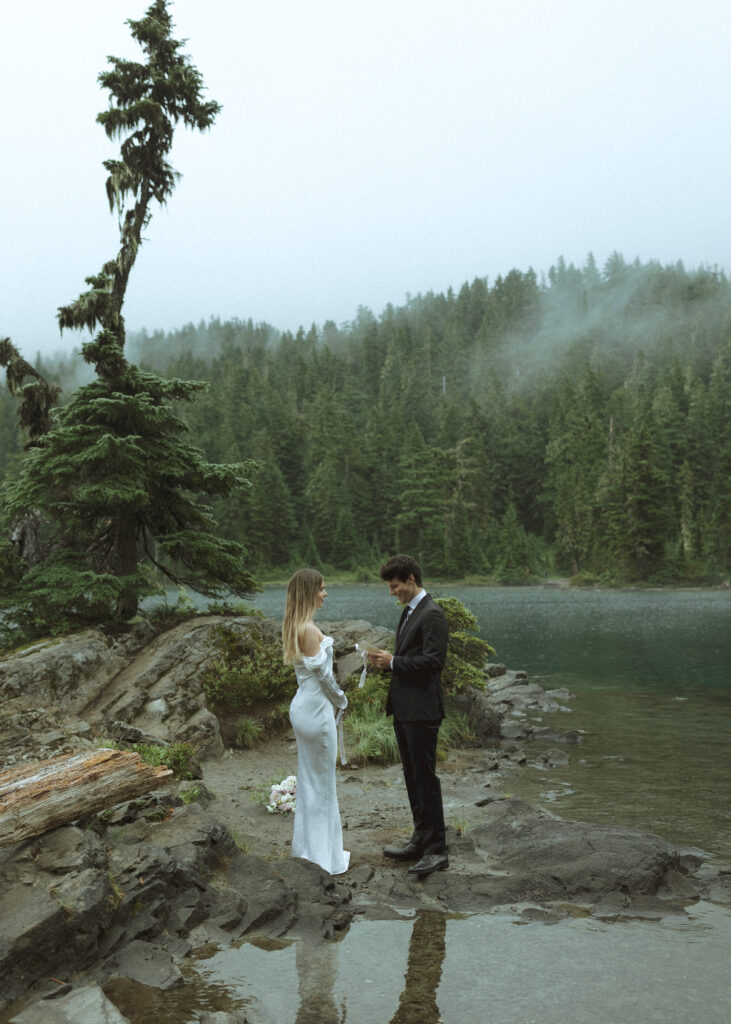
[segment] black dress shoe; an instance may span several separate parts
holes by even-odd
[[[418,860],[422,855],[422,851],[420,846],[412,841],[401,847],[388,846],[383,848],[383,854],[392,859],[404,861],[409,860]]]
[[[408,873],[417,875],[420,877],[425,876],[436,870],[446,870],[449,866],[449,861],[446,853],[441,853],[437,854],[428,854],[423,857],[415,864],[408,868]]]

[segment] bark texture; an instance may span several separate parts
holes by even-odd
[[[162,785],[174,773],[164,766],[154,767],[144,763],[138,753],[108,749],[98,749],[69,756],[65,755],[15,768],[0,775],[0,846],[10,845],[51,830],[76,819],[95,813],[126,800],[130,800]]]

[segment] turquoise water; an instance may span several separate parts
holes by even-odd
[[[457,596],[477,616],[481,635],[497,649],[496,659],[511,667],[524,669],[531,675],[555,675],[593,688],[606,686],[659,691],[702,692],[731,690],[731,591],[578,590],[549,587],[466,587],[436,586],[430,589],[435,596]],[[318,613],[322,620],[361,619],[394,629],[401,611],[384,586],[330,585],[324,608]],[[270,587],[250,602],[272,617],[283,616],[285,587]]]

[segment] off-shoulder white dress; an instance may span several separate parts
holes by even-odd
[[[343,850],[342,830],[336,791],[336,774],[337,740],[336,719],[347,706],[347,698],[333,675],[333,638],[323,636],[318,653],[294,664],[298,687],[290,706],[290,718],[296,735],[298,752],[297,793],[291,856],[304,858],[317,864],[333,875],[346,872],[349,862],[349,852]]]

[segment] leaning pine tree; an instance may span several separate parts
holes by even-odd
[[[177,175],[167,161],[177,123],[201,130],[211,127],[220,108],[216,102],[203,100],[203,79],[171,34],[172,24],[165,0],[155,0],[141,20],[128,22],[146,57],[141,63],[109,57],[110,68],[98,77],[110,94],[110,106],[97,117],[110,139],[121,139],[120,158],[106,161],[108,200],[119,216],[121,240],[118,255],[87,280],[89,289],[57,313],[61,329],[86,328],[97,335],[82,347],[83,358],[96,368],[96,380],[78,389],[47,430],[33,439],[17,480],[5,488],[3,514],[11,535],[32,509],[42,524],[42,557],[34,564],[6,558],[0,589],[5,633],[20,639],[78,622],[126,620],[136,614],[140,598],[159,591],[157,575],[212,597],[228,592],[245,597],[257,588],[245,565],[245,549],[214,535],[215,522],[204,498],[230,495],[235,488],[246,487],[251,464],[215,465],[186,440],[186,426],[175,412],[175,403],[190,401],[207,384],[159,377],[130,363],[125,356],[125,326],[122,311],[127,285],[154,202],[164,204],[174,189]]]

